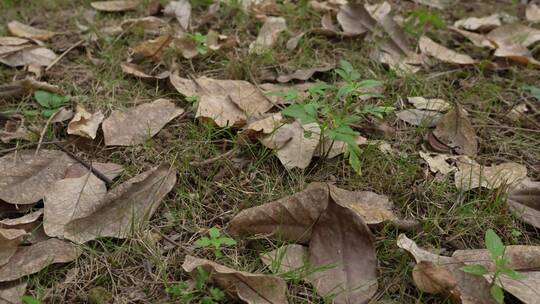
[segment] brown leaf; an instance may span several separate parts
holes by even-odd
[[[451,159],[455,158],[446,154],[436,154],[424,153],[423,151],[419,151],[420,157],[426,161],[428,165],[430,170],[434,173],[441,173],[442,175],[446,175],[456,170],[455,167],[448,164],[447,159]]]
[[[362,35],[373,29],[376,25],[374,21],[369,14],[365,9],[362,3],[357,2],[353,3],[348,3],[342,6],[337,14],[337,18],[338,22],[343,30],[344,34],[352,36]]]
[[[400,119],[412,125],[417,126],[425,125],[428,126],[435,126],[440,120],[442,116],[439,112],[425,110],[413,109],[406,109],[408,110],[403,110],[396,113],[396,116]]]
[[[297,70],[293,73],[292,74],[282,75],[277,78],[277,81],[281,83],[285,83],[290,81],[293,80],[298,80],[305,81],[309,79],[315,75],[316,73],[320,73],[329,71],[335,68],[335,64],[326,64],[321,66],[307,69],[301,69]]]
[[[478,147],[476,133],[470,121],[467,117],[463,109],[459,107],[444,115],[439,121],[433,133],[436,138],[448,146],[456,150],[457,153],[472,156],[476,156]]]
[[[147,17],[126,19],[121,23],[120,28],[120,32],[122,30],[131,32],[136,31],[141,31],[145,33],[157,35],[161,34],[165,34],[169,32],[170,27],[168,23],[164,20],[160,18],[152,16]]]
[[[288,40],[286,44],[286,48],[291,51],[295,49],[298,45],[300,41],[306,33],[307,32],[302,32],[292,37]]]
[[[17,251],[18,245],[22,242],[23,238],[28,233],[24,230],[18,229],[12,229],[0,228],[0,266],[8,263],[11,258],[15,253]]]
[[[75,115],[72,120],[68,123],[67,132],[69,134],[95,139],[97,131],[104,117],[100,110],[92,114],[87,111],[81,106],[77,104]]]
[[[506,266],[517,271],[523,271],[530,270],[534,271],[540,268],[540,246],[514,245],[505,246],[505,257],[507,258],[507,262]],[[490,271],[495,271],[495,265],[490,257],[490,252],[486,249],[470,249],[468,250],[458,250],[453,253],[452,259],[468,265],[477,264],[483,265]]]
[[[140,144],[157,134],[167,123],[183,113],[183,109],[178,107],[168,99],[158,99],[150,103],[146,103],[124,111],[113,111],[109,117],[103,121],[102,127],[104,135],[105,144],[109,146],[113,145],[126,146]]]
[[[159,59],[163,49],[167,48],[173,38],[169,35],[164,35],[151,40],[143,41],[133,48],[134,55],[133,53],[134,58],[150,58]]]
[[[309,166],[317,148],[319,144],[320,132],[320,126],[316,123],[312,123],[304,125],[300,124],[297,120],[293,122],[283,125],[272,133],[263,138],[260,139],[261,143],[267,147],[276,150],[276,154],[280,161],[287,169],[298,168],[304,169]]]
[[[0,267],[0,282],[5,282],[15,280],[24,276],[38,272],[51,264],[70,262],[78,258],[81,252],[76,246],[69,242],[62,241],[57,239],[49,239],[49,240],[25,247],[20,247],[10,260],[8,264]]]
[[[169,79],[178,92],[185,96],[198,96],[200,99],[197,110],[196,117],[211,119],[220,127],[231,126],[240,126],[244,125],[249,117],[267,112],[273,106],[257,87],[246,81],[238,80],[219,80],[205,77],[201,77],[193,80],[180,77],[172,74]]]
[[[495,189],[500,187],[503,185],[510,185],[517,184],[527,176],[527,170],[525,166],[517,163],[510,162],[497,165],[487,166],[482,166],[467,157],[461,157],[457,164],[457,170],[454,177],[456,188],[465,191],[476,188],[481,187],[489,189]]]
[[[261,303],[266,303],[287,304],[286,291],[288,289],[284,280],[275,276],[260,274],[255,274],[238,271],[233,269],[213,262],[208,260],[202,259],[187,255],[182,266],[184,271],[189,272],[195,279],[198,275],[197,268],[202,267],[209,276],[209,280],[228,293],[238,298],[244,302],[252,304]]]
[[[527,47],[515,44],[517,45],[506,46],[502,46],[496,49],[494,53],[494,57],[500,57],[509,59],[511,61],[524,65],[533,65],[539,67],[540,65],[540,61],[538,61],[534,58],[531,53]]]
[[[15,67],[28,65],[32,64],[40,66],[47,66],[51,64],[57,57],[55,53],[49,49],[44,47],[33,47],[27,48],[25,47],[19,51],[13,53],[9,55],[0,57],[0,62],[5,64],[11,67]]]
[[[454,27],[459,28],[470,31],[474,31],[483,32],[488,31],[501,26],[501,18],[498,14],[494,14],[489,16],[480,18],[475,17],[471,17],[465,18],[459,20],[454,23]]]
[[[31,141],[38,136],[26,128],[24,124],[24,116],[20,115],[13,115],[3,122],[0,122],[0,140],[5,143],[7,143],[12,140],[22,140]]]
[[[40,29],[30,26],[21,23],[17,21],[12,21],[7,24],[9,32],[18,37],[41,40],[44,41],[48,40],[57,34],[57,33],[45,30]]]
[[[442,99],[433,98],[415,97],[407,97],[407,101],[412,104],[413,104],[416,109],[426,110],[433,111],[444,112],[451,109],[451,105],[449,103]]]
[[[148,74],[142,70],[142,67],[136,65],[131,63],[121,63],[121,68],[123,72],[129,75],[145,80],[162,80],[168,78],[170,74],[170,72],[166,71],[161,73],[157,75],[152,75]]]
[[[123,166],[113,163],[108,163],[92,162],[91,164],[93,168],[101,173],[105,176],[112,180],[119,176],[123,171]],[[75,163],[66,169],[64,178],[76,178],[84,176],[88,173],[88,169],[83,165],[79,163]]]
[[[0,170],[3,176],[0,182],[0,199],[13,204],[32,204],[42,199],[46,190],[57,180],[62,178],[67,167],[75,162],[62,151],[46,150],[41,149],[35,157],[35,151],[31,150],[20,151],[3,156],[0,160]]]
[[[308,257],[308,252],[307,247],[301,245],[295,244],[289,244],[276,249],[270,252],[265,253],[260,255],[262,261],[273,273],[278,274],[289,272],[304,267],[307,261]]]
[[[446,8],[451,4],[452,0],[413,0],[414,2],[419,4],[426,5],[426,6],[442,10]]]
[[[286,20],[282,17],[268,17],[263,25],[260,30],[256,40],[250,44],[249,49],[249,53],[262,54],[267,50],[272,48],[277,41],[279,34],[287,29]]]
[[[178,1],[170,1],[165,7],[163,11],[164,15],[168,16],[175,17],[181,26],[184,31],[188,31],[190,27],[191,11],[191,5],[189,0],[182,0]]]
[[[345,142],[336,140],[332,140],[327,137],[320,141],[314,153],[314,157],[325,157],[331,159],[347,152],[349,146]],[[359,146],[367,143],[367,138],[360,136],[356,136],[356,142]]]
[[[36,80],[32,78],[25,78],[25,79],[14,81],[8,84],[0,85],[0,97],[16,97],[25,95],[33,93],[36,90],[43,90],[56,93],[60,93],[60,89],[58,86],[49,84],[45,82],[41,82]]]
[[[334,303],[338,304],[345,303],[367,303],[377,290],[377,262],[374,245],[374,239],[369,229],[360,216],[351,210],[335,203],[330,202],[315,224],[309,245],[309,263],[318,269],[325,269],[312,274],[310,280],[319,294],[324,297],[335,295]]]
[[[470,57],[469,55],[458,53],[443,46],[435,42],[426,36],[422,36],[419,41],[419,48],[423,54],[433,57],[441,61],[454,64],[463,65],[475,64],[477,61]]]
[[[4,219],[0,221],[0,227],[10,229],[19,229],[24,230],[27,232],[32,232],[37,226],[41,224],[38,220],[43,214],[43,209],[39,209],[29,213],[23,216],[15,218],[10,218]]]
[[[174,37],[171,44],[172,44],[177,53],[181,53],[184,58],[189,59],[194,58],[201,54],[197,51],[197,42],[193,39],[187,36],[183,36],[181,37]]]
[[[480,47],[486,47],[490,49],[495,49],[496,45],[484,35],[459,29],[454,27],[448,27],[452,30],[460,34],[472,42],[475,46]]]
[[[176,181],[176,171],[168,166],[163,165],[140,174],[121,184],[108,192],[102,200],[96,205],[92,207],[95,211],[89,215],[72,221],[65,226],[64,237],[78,243],[83,243],[101,237],[108,237],[125,238],[135,229],[141,225],[152,216],[165,196],[171,191]]]
[[[124,1],[120,0],[118,1],[101,1],[91,2],[90,5],[95,9],[99,11],[112,12],[120,12],[125,11],[132,10],[136,9],[140,2],[136,1]]]
[[[10,282],[0,283],[0,304],[17,304],[21,303],[21,297],[25,295],[27,284],[25,281],[21,280],[19,281],[14,281]]]
[[[306,99],[309,95],[308,89],[315,84],[311,82],[305,82],[296,84],[289,85],[285,84],[265,83],[259,85],[259,88],[264,94],[272,104],[276,104],[280,105],[291,104],[292,102],[285,99],[286,98],[279,93],[286,93],[292,90],[296,91],[298,94],[300,99]]]
[[[519,280],[514,280],[503,275],[500,278],[504,290],[510,293],[520,300],[525,304],[536,304],[540,298],[540,294],[539,290],[540,286],[540,272],[536,271],[530,271],[525,273],[526,278]]]
[[[528,47],[534,43],[540,40],[540,30],[529,27],[518,23],[504,25],[495,29],[488,33],[486,37],[494,43],[499,47],[518,45]]]
[[[407,57],[411,57],[414,55],[413,48],[405,31],[395,21],[390,14],[391,8],[387,2],[383,2],[383,3],[371,6],[366,5],[366,9],[372,17],[379,24],[389,37],[384,43],[385,44],[384,48],[388,48],[393,50],[393,52]],[[368,27],[371,31],[375,30],[372,28]]]
[[[537,4],[533,3],[531,3],[527,5],[525,13],[526,19],[527,21],[531,22],[536,23],[540,22],[540,8]]]
[[[265,114],[260,117],[258,117],[252,121],[249,121],[246,126],[242,127],[242,134],[246,134],[249,138],[255,138],[261,135],[267,135],[272,133],[282,125],[282,120],[283,118],[280,112],[276,113],[269,113]]]
[[[412,275],[415,284],[420,290],[434,294],[447,293],[452,294],[460,292],[456,290],[457,285],[457,281],[451,272],[445,268],[428,261],[420,261],[413,269]]]
[[[13,46],[24,45],[30,43],[30,40],[22,38],[16,37],[5,36],[1,36],[0,39],[0,46]]]
[[[540,182],[533,182],[526,179],[508,194],[507,203],[511,210],[523,221],[535,227],[540,228]]]

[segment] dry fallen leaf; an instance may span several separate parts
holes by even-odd
[[[15,46],[22,45],[30,43],[30,40],[22,38],[16,37],[4,36],[0,36],[0,46]]]
[[[64,236],[65,238],[81,244],[100,237],[106,237],[125,238],[152,216],[165,196],[171,191],[176,181],[176,171],[167,165],[163,165],[140,174],[130,179],[111,190],[95,205],[91,207],[94,211],[86,217],[73,220],[64,226]],[[84,211],[85,215],[92,211]]]
[[[133,57],[139,60],[139,58],[150,58],[159,59],[162,51],[167,48],[173,38],[169,35],[163,35],[151,40],[143,41],[133,48],[133,53],[134,51]]]
[[[43,90],[56,93],[60,93],[60,89],[58,86],[49,84],[45,82],[38,81],[33,78],[26,78],[21,80],[17,80],[7,84],[0,85],[0,97],[16,97],[25,95],[33,93],[36,90]]]
[[[21,300],[21,297],[25,294],[26,290],[27,284],[23,279],[19,281],[14,281],[10,282],[0,283],[0,304],[19,304]]]
[[[148,74],[142,70],[142,67],[140,67],[134,64],[130,63],[121,63],[121,67],[122,71],[128,75],[129,75],[145,80],[162,80],[168,78],[170,74],[170,72],[166,71],[156,75],[152,75]]]
[[[293,73],[292,74],[282,75],[277,78],[277,82],[284,83],[288,82],[292,80],[298,80],[305,81],[309,79],[315,75],[316,73],[320,73],[329,71],[335,68],[335,64],[327,64],[322,66],[306,69],[301,69],[297,70]]]
[[[433,57],[441,61],[454,64],[463,65],[475,64],[477,61],[472,58],[468,55],[458,53],[443,46],[435,42],[426,36],[422,36],[419,41],[419,48],[423,54]]]
[[[469,40],[476,46],[481,48],[486,47],[490,49],[495,49],[496,45],[484,35],[459,29],[454,27],[448,27],[452,30],[460,34]]]
[[[283,118],[280,112],[276,113],[269,113],[261,115],[261,117],[257,117],[251,121],[247,121],[249,122],[242,128],[242,134],[246,134],[249,138],[255,138],[262,135],[266,135],[270,134],[280,127],[283,123],[282,122]]]
[[[426,110],[433,111],[444,112],[450,109],[451,109],[451,105],[449,103],[442,99],[433,98],[415,97],[408,97],[407,99],[409,103],[413,104],[416,109]]]
[[[340,7],[337,17],[338,22],[342,28],[345,35],[352,36],[361,35],[366,33],[373,28],[373,25],[366,27],[366,23],[368,18],[366,18],[367,13],[362,3],[348,3]]]
[[[458,106],[456,109],[450,111],[440,119],[433,133],[436,138],[451,148],[455,149],[457,153],[471,156],[475,156],[477,153],[478,146],[476,134],[471,122],[467,117],[464,110]]]
[[[17,21],[12,21],[7,24],[9,32],[18,37],[41,40],[44,41],[48,40],[57,34],[57,33],[45,30],[40,29],[30,26],[24,24]]]
[[[41,149],[36,156],[34,150],[28,150],[20,151],[3,156],[0,160],[0,172],[2,172],[2,179],[0,179],[0,199],[6,202],[14,204],[32,204],[42,199],[46,190],[57,180],[62,178],[67,167],[75,162],[64,153],[60,151],[48,150]]]
[[[120,28],[120,32],[125,31],[142,31],[145,33],[156,35],[168,33],[170,28],[169,24],[164,20],[160,18],[152,16],[147,17],[126,19],[121,23]]]
[[[0,62],[5,64],[11,67],[15,67],[29,65],[47,66],[51,64],[57,57],[55,53],[49,49],[44,47],[25,47],[19,51],[15,52],[8,55],[0,57]]]
[[[444,267],[440,266],[428,261],[420,261],[413,269],[412,276],[415,284],[419,289],[431,294],[448,293],[452,294],[456,288],[458,283],[457,282],[451,271]]]
[[[535,227],[540,228],[540,182],[534,182],[527,179],[524,179],[519,185],[509,192],[507,200],[507,203],[511,210],[523,221]]]
[[[140,2],[136,1],[124,1],[120,0],[118,1],[101,1],[91,2],[90,5],[95,9],[99,11],[112,12],[120,12],[125,11],[132,10],[136,9]]]
[[[295,35],[288,40],[286,44],[286,48],[291,51],[295,49],[297,49],[296,48],[303,37],[306,33],[307,32],[302,32],[296,35]]]
[[[454,27],[459,28],[470,31],[474,31],[483,32],[488,31],[501,26],[501,18],[498,14],[494,14],[489,16],[480,18],[474,17],[470,17],[458,20],[454,23]]]
[[[34,140],[37,136],[26,128],[24,122],[25,124],[24,116],[20,115],[13,115],[2,121],[3,119],[0,120],[0,140],[5,143],[7,143],[12,140],[23,140],[30,141]]]
[[[14,255],[17,250],[18,246],[22,241],[23,237],[27,235],[27,231],[20,229],[12,229],[0,228],[0,266],[5,264],[9,262],[10,258]]]
[[[500,278],[503,289],[513,295],[520,300],[525,304],[537,304],[540,297],[539,289],[540,285],[540,272],[536,271],[529,271],[525,273],[526,278],[519,280],[514,280],[505,276],[503,276]]]
[[[81,106],[77,104],[75,115],[72,120],[68,123],[67,132],[69,134],[95,139],[98,127],[104,119],[104,115],[99,111],[92,114],[87,111]]]
[[[435,126],[440,120],[442,116],[439,112],[426,110],[412,109],[406,109],[408,110],[403,110],[396,113],[396,116],[400,119],[412,125],[417,126],[423,126],[421,125],[430,126]]]
[[[188,31],[190,29],[191,11],[191,4],[189,0],[181,0],[179,1],[170,1],[165,7],[163,11],[164,15],[168,16],[175,17],[184,31]]]
[[[309,88],[315,84],[311,82],[303,82],[301,83],[289,85],[285,84],[265,83],[259,85],[259,88],[264,94],[272,104],[281,105],[290,104],[294,101],[287,100],[282,93],[286,93],[292,91],[297,91],[299,98],[303,100],[309,96]]]
[[[454,159],[455,157],[445,154],[440,154],[424,153],[423,151],[419,151],[419,154],[427,163],[431,172],[436,173],[441,173],[442,175],[446,175],[456,170],[457,169],[446,161],[449,159]]]
[[[25,232],[30,232],[36,228],[37,226],[41,224],[38,220],[43,213],[43,209],[38,209],[38,210],[31,212],[20,217],[14,218],[7,218],[0,221],[0,227],[8,229],[19,229],[27,231]]]
[[[412,0],[416,3],[439,9],[441,9],[441,10],[446,8],[451,4],[452,0]]]
[[[516,44],[517,45],[506,46],[502,46],[496,49],[494,53],[494,57],[500,57],[509,59],[511,61],[524,65],[531,65],[540,66],[540,61],[538,61],[533,57],[531,53],[527,47]]]
[[[11,258],[8,264],[0,267],[0,282],[5,282],[15,280],[24,276],[38,272],[51,264],[70,262],[78,258],[81,253],[77,246],[69,242],[63,241],[56,239],[50,239],[30,246],[20,247],[17,251]]]
[[[340,155],[346,153],[348,148],[346,143],[342,141],[332,140],[326,137],[320,141],[314,153],[314,157],[326,157],[327,159],[331,159]],[[356,142],[359,146],[367,143],[367,138],[361,136],[356,137]]]
[[[536,23],[540,22],[540,8],[537,4],[533,3],[531,3],[527,5],[525,13],[526,19],[527,21],[531,22]]]
[[[256,40],[250,44],[249,49],[249,53],[262,54],[267,50],[272,48],[277,41],[279,34],[287,29],[286,20],[282,17],[268,17],[263,25],[260,30]]]
[[[482,166],[467,157],[461,157],[457,163],[457,170],[454,177],[456,187],[461,190],[465,191],[480,187],[491,189],[495,189],[500,187],[503,185],[510,185],[515,184],[527,177],[527,170],[525,166],[517,163],[508,162],[497,165],[487,166]]]
[[[168,99],[158,99],[150,103],[146,103],[124,111],[113,111],[110,116],[103,121],[102,127],[104,135],[105,144],[109,146],[111,145],[126,146],[140,144],[158,133],[167,123],[183,113],[183,109],[178,107]]]
[[[259,115],[266,112],[273,107],[273,106],[257,87],[246,81],[238,80],[221,80],[204,77],[201,77],[193,80],[180,77],[172,74],[169,79],[178,92],[187,97],[197,96],[200,98],[196,114],[196,117],[211,119],[220,127],[231,126],[241,126],[245,124],[249,117]]]
[[[184,58],[189,59],[194,58],[200,55],[198,51],[197,50],[197,42],[193,39],[187,36],[181,36],[179,37],[174,37],[171,44],[174,48],[177,53],[181,53]]]
[[[534,43],[540,40],[540,30],[529,27],[518,23],[514,23],[501,26],[493,30],[485,36],[499,47],[517,45],[528,47]]]
[[[273,273],[278,274],[284,273],[298,269],[304,267],[308,259],[308,252],[307,247],[301,245],[295,244],[289,244],[276,249],[270,252],[264,253],[260,255],[262,261]]]

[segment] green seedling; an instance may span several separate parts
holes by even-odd
[[[33,296],[25,295],[21,297],[21,299],[22,303],[27,304],[40,304],[41,302]]]
[[[188,34],[188,38],[189,36],[196,44],[196,50],[199,54],[203,55],[207,53],[209,49],[207,43],[207,37],[199,32],[195,32],[195,33]]]
[[[502,304],[504,303],[504,293],[502,288],[503,284],[500,278],[503,275],[515,280],[520,280],[526,278],[524,274],[517,272],[508,266],[508,259],[505,255],[506,246],[505,246],[500,238],[492,229],[488,229],[485,234],[485,244],[490,254],[490,257],[495,266],[495,271],[491,276],[491,282],[490,293],[492,297],[497,303]],[[472,264],[474,265],[469,265],[462,268],[464,272],[479,276],[483,276],[490,273],[486,267],[480,264]]]
[[[533,86],[524,86],[524,90],[525,88],[536,100],[540,100],[540,88]]]
[[[194,285],[187,282],[180,282],[172,286],[166,288],[166,292],[174,299],[179,299],[183,303],[192,303],[213,304],[218,303],[225,298],[225,293],[221,289],[213,287],[208,287],[209,274],[201,267],[197,267],[197,276],[195,279]]]
[[[209,228],[208,234],[210,238],[206,237],[202,237],[195,242],[195,245],[202,247],[214,247],[214,253],[216,257],[222,257],[221,248],[223,246],[232,246],[237,244],[235,240],[231,238],[222,236],[219,229],[215,227]]]
[[[49,118],[60,108],[70,101],[70,96],[64,96],[57,94],[39,90],[34,92],[34,97],[37,102],[44,109],[40,112],[45,118]]]

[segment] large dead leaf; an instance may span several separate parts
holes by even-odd
[[[309,165],[319,144],[320,132],[320,128],[318,124],[314,123],[303,125],[296,121],[283,125],[270,134],[260,140],[262,144],[269,148],[276,150],[276,154],[282,164],[288,169],[295,168],[299,168],[304,169]]]
[[[68,134],[77,135],[88,138],[95,139],[97,131],[105,116],[99,111],[92,114],[87,111],[81,106],[77,104],[75,115],[72,120],[68,123],[67,132]]]
[[[533,3],[530,3],[526,8],[525,14],[527,21],[531,22],[536,23],[540,22],[540,8],[537,4]]]
[[[24,276],[38,272],[51,264],[72,262],[82,253],[76,246],[69,242],[63,241],[56,239],[50,239],[30,246],[20,247],[10,260],[8,264],[0,267],[0,282],[5,282],[15,280]]]
[[[457,164],[457,170],[454,177],[456,186],[458,189],[466,191],[472,189],[480,187],[491,189],[495,189],[500,187],[503,185],[511,185],[516,184],[523,180],[527,175],[527,170],[525,166],[517,163],[512,163],[512,162],[489,166],[481,166],[474,161],[466,157],[461,157]]]
[[[113,145],[126,146],[139,144],[152,137],[160,131],[167,123],[183,113],[183,109],[178,107],[168,99],[158,99],[150,103],[146,103],[124,111],[114,111],[108,118],[103,121],[102,127],[104,135],[105,145]]]
[[[67,167],[75,162],[64,153],[60,151],[48,150],[40,150],[38,154],[34,155],[36,151],[30,150],[26,150],[9,154],[0,158],[0,172],[2,172],[2,179],[0,179],[0,199],[13,204],[32,204],[42,199],[46,190],[57,180],[62,178]]]
[[[316,73],[320,73],[329,71],[335,68],[335,64],[327,64],[317,67],[315,67],[307,69],[301,69],[297,70],[293,73],[292,74],[282,75],[277,78],[277,81],[281,83],[285,83],[290,81],[293,80],[298,80],[305,81],[309,79],[315,75]]]
[[[23,238],[28,233],[24,230],[20,229],[12,229],[0,228],[0,265],[3,265],[9,262],[10,258],[14,255],[17,250],[18,245],[22,242]]]
[[[540,182],[535,182],[525,179],[514,189],[509,192],[507,200],[507,203],[512,211],[521,219],[525,222],[535,227],[540,228]]]
[[[374,245],[374,239],[369,229],[360,216],[351,210],[330,201],[325,210],[314,225],[308,251],[310,264],[319,269],[325,269],[312,273],[310,280],[319,294],[325,297],[334,295],[334,303],[338,304],[353,303],[367,303],[377,290],[377,262]]]
[[[33,93],[36,90],[43,90],[56,93],[60,93],[60,89],[58,86],[49,84],[45,82],[38,81],[33,78],[26,78],[21,80],[17,80],[7,84],[0,85],[0,97],[16,97],[25,95]]]
[[[117,1],[101,1],[91,2],[90,5],[95,9],[99,11],[112,12],[120,12],[125,11],[132,10],[136,9],[139,4],[139,1],[124,1],[121,0]]]
[[[467,117],[463,109],[459,107],[444,115],[439,121],[433,133],[436,138],[460,154],[464,154],[470,156],[475,156],[477,153],[478,146],[476,134],[471,122]]]
[[[64,237],[78,243],[83,243],[101,237],[108,237],[125,238],[152,216],[165,196],[171,191],[176,181],[176,172],[173,168],[163,165],[138,175],[121,184],[107,193],[104,198],[100,200],[98,204],[92,206],[93,212],[89,215],[85,217],[73,220],[65,226],[64,233]],[[90,210],[84,212],[90,212]]]
[[[191,5],[189,0],[182,0],[178,1],[170,1],[165,7],[163,11],[164,15],[168,16],[175,17],[181,26],[184,31],[188,31],[190,26],[191,14]]]
[[[474,17],[470,17],[458,20],[454,24],[455,27],[470,31],[477,31],[481,32],[488,31],[501,26],[501,18],[498,14],[494,14],[489,16],[480,18]]]
[[[540,40],[540,30],[529,27],[518,23],[504,25],[495,29],[488,33],[486,37],[494,43],[499,47],[517,45],[528,47],[534,43]]]
[[[180,77],[172,74],[169,79],[178,92],[185,96],[197,96],[200,98],[197,110],[196,117],[211,119],[220,127],[231,126],[240,126],[244,125],[249,117],[264,113],[273,107],[269,101],[260,91],[257,87],[246,81],[236,80],[219,80],[205,77],[201,77],[193,80]]]
[[[5,64],[11,67],[15,67],[29,65],[43,66],[47,66],[51,64],[57,57],[55,53],[49,49],[44,47],[25,47],[19,51],[15,52],[8,55],[0,57],[0,62]]]
[[[268,17],[263,25],[260,30],[256,40],[250,44],[249,49],[249,53],[261,54],[268,50],[272,48],[277,41],[280,33],[286,30],[287,28],[286,20],[282,17]]]
[[[57,33],[45,30],[40,29],[30,26],[24,24],[17,21],[12,21],[7,24],[9,32],[18,37],[41,40],[44,41],[48,40],[57,34]]]
[[[202,259],[187,255],[182,266],[185,271],[190,273],[195,279],[198,275],[197,268],[202,267],[209,276],[209,280],[232,296],[239,298],[243,302],[252,304],[263,303],[287,304],[286,293],[287,287],[284,280],[275,276],[260,274],[256,274],[238,271],[233,269],[213,262],[208,260]]]
[[[438,123],[442,116],[439,112],[426,110],[414,109],[406,109],[408,110],[403,110],[396,113],[396,116],[400,119],[412,125],[417,126],[434,126]]]
[[[324,138],[324,139],[320,141],[314,153],[314,157],[324,157],[328,159],[331,159],[347,152],[349,146],[345,142],[334,140],[328,138]],[[367,143],[368,139],[362,136],[358,136],[355,141],[358,145],[362,145]]]
[[[171,44],[174,48],[176,52],[182,54],[183,57],[187,59],[191,59],[196,57],[200,55],[198,50],[197,49],[198,46],[196,41],[190,37],[186,36],[182,36],[180,37],[174,37]]]
[[[22,38],[16,37],[4,36],[0,36],[0,46],[15,46],[22,45],[30,43],[30,40]]]
[[[419,48],[423,54],[433,57],[441,61],[454,64],[463,65],[475,64],[477,61],[472,58],[468,55],[458,53],[443,46],[435,42],[426,36],[422,36],[419,41]]]
[[[10,282],[0,283],[0,304],[17,304],[21,303],[21,297],[25,294],[26,290],[27,283],[21,279],[20,281],[16,281]]]

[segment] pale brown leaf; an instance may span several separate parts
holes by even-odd
[[[126,19],[121,23],[120,28],[120,33],[123,29],[125,31],[134,32],[141,31],[145,33],[157,35],[162,34],[168,33],[170,28],[169,24],[164,20],[160,18],[152,16],[147,17]]]
[[[461,190],[466,191],[476,188],[481,187],[489,189],[495,189],[500,187],[503,185],[510,185],[517,184],[527,176],[527,170],[525,166],[517,163],[510,162],[497,165],[487,166],[482,166],[470,159],[463,156],[457,163],[457,170],[454,177],[456,187]]]
[[[454,149],[457,153],[472,156],[476,156],[478,148],[477,137],[474,129],[464,110],[459,107],[444,115],[439,121],[433,133],[436,138],[448,146]]]
[[[453,64],[464,65],[475,64],[477,61],[470,57],[469,55],[458,53],[439,44],[435,42],[426,36],[422,36],[419,41],[419,48],[423,54],[428,56],[433,57],[441,61]]]
[[[139,1],[124,1],[121,0],[117,1],[101,1],[91,2],[90,5],[95,9],[99,11],[112,12],[120,12],[125,11],[132,10],[136,9],[139,4]]]
[[[439,266],[429,261],[420,261],[413,269],[412,276],[415,284],[419,289],[425,292],[434,294],[445,293],[453,293],[457,285],[457,281],[451,272],[447,268]]]
[[[519,45],[524,47],[528,47],[534,43],[540,40],[540,30],[529,27],[518,23],[504,25],[495,29],[488,33],[486,37],[494,43],[498,47],[510,46],[515,45]]]
[[[16,37],[5,36],[1,36],[0,39],[0,46],[15,46],[22,45],[30,43],[30,40],[22,38]]]
[[[396,116],[400,119],[412,125],[417,126],[425,125],[428,126],[435,126],[440,120],[442,116],[439,112],[426,110],[414,109],[406,109],[408,110],[403,110],[396,113]]]
[[[17,251],[18,245],[22,242],[23,238],[27,235],[27,231],[20,229],[12,229],[0,228],[0,266],[8,263],[11,258],[15,253]]]
[[[171,35],[164,35],[158,37],[154,39],[144,41],[135,46],[133,49],[134,55],[133,53],[134,58],[150,58],[159,59],[163,50],[168,47],[172,39]]]
[[[300,268],[305,267],[308,257],[308,252],[307,247],[301,245],[295,244],[289,244],[276,249],[270,252],[264,253],[260,255],[262,261],[273,273],[278,274],[293,271]]]
[[[231,295],[238,298],[243,302],[251,304],[265,303],[286,304],[287,302],[286,293],[287,287],[284,280],[275,276],[260,274],[256,274],[239,271],[233,269],[208,260],[202,259],[187,255],[182,266],[185,271],[190,273],[195,278],[198,276],[197,268],[202,267],[209,276],[209,280]]]
[[[41,40],[44,41],[48,40],[57,34],[57,33],[45,30],[40,29],[30,26],[24,24],[17,21],[12,21],[7,24],[9,32],[18,37]]]
[[[281,83],[285,83],[290,81],[293,80],[298,80],[305,81],[309,79],[315,75],[316,73],[320,73],[329,71],[335,68],[335,64],[327,64],[320,66],[307,69],[301,69],[297,70],[293,73],[292,74],[282,75],[277,78],[277,81]]]
[[[183,58],[189,59],[194,58],[201,54],[197,51],[197,42],[193,39],[189,37],[185,36],[180,36],[182,37],[174,37],[171,44],[174,48],[176,52],[182,54]]]
[[[21,297],[25,294],[27,285],[26,281],[21,280],[19,281],[14,281],[10,282],[0,283],[0,304],[17,304],[21,303]]]
[[[189,0],[181,0],[179,1],[170,1],[165,7],[163,11],[164,15],[168,16],[175,17],[184,31],[188,31],[190,27],[191,13],[191,5]]]
[[[475,46],[480,47],[485,47],[491,49],[495,49],[496,45],[484,35],[464,30],[459,29],[455,27],[448,27],[452,30],[460,34],[472,42]]]
[[[483,32],[488,31],[501,26],[501,17],[497,14],[492,14],[492,15],[480,18],[476,17],[472,17],[464,18],[459,20],[454,23],[454,27],[459,28],[470,31],[474,31]]]
[[[367,12],[362,4],[353,2],[352,3],[348,3],[342,6],[337,14],[337,19],[339,23],[343,30],[344,34],[352,36],[361,35],[366,33],[374,28],[375,24]]]
[[[0,62],[5,64],[11,67],[15,67],[29,65],[31,64],[41,66],[47,66],[51,64],[57,57],[55,53],[49,49],[44,47],[32,47],[28,48],[24,47],[20,51],[14,52],[9,55],[0,57]]]
[[[20,217],[14,218],[10,218],[4,219],[0,221],[0,227],[4,228],[13,229],[19,229],[27,231],[25,232],[30,232],[36,228],[41,222],[37,220],[43,215],[43,209],[38,209],[37,211],[31,212]]]
[[[494,56],[497,57],[505,58],[522,65],[533,65],[539,67],[540,65],[540,61],[537,61],[532,55],[528,48],[524,46],[516,44],[517,45],[504,46],[498,47],[494,53]]]
[[[60,93],[60,89],[58,86],[49,84],[45,82],[38,81],[33,78],[26,78],[21,80],[17,80],[7,84],[0,85],[0,97],[16,97],[25,95],[33,93],[36,90],[43,90],[56,93]]]
[[[455,158],[446,154],[442,154],[426,153],[420,150],[419,152],[420,157],[425,160],[428,165],[431,172],[436,173],[441,173],[442,175],[446,175],[456,170],[456,168],[448,163],[447,160]]]
[[[527,21],[531,22],[536,23],[540,22],[540,7],[535,3],[531,3],[527,5],[526,9],[525,14]]]
[[[162,80],[168,78],[170,74],[170,72],[166,71],[156,75],[152,75],[148,74],[142,70],[142,67],[136,65],[131,63],[121,63],[121,68],[124,73],[144,80]]]
[[[261,115],[261,117],[257,117],[251,121],[248,122],[242,129],[242,134],[246,134],[249,137],[253,138],[257,137],[261,135],[266,135],[270,134],[280,127],[282,123],[283,118],[280,112],[277,113],[269,113]]]
[[[100,125],[104,118],[104,115],[99,111],[92,113],[89,112],[81,106],[77,104],[75,115],[72,120],[68,123],[67,132],[69,134],[95,139],[97,131]]]
[[[167,165],[163,165],[138,175],[121,184],[108,192],[102,200],[96,205],[91,207],[96,210],[89,215],[72,221],[65,226],[64,237],[78,243],[83,243],[101,237],[107,237],[124,238],[128,236],[136,229],[145,223],[154,213],[164,198],[172,189],[176,181],[176,171]]]
[[[105,145],[127,146],[139,144],[152,137],[160,131],[167,123],[183,113],[183,109],[178,107],[168,99],[158,99],[150,103],[146,103],[124,111],[113,111],[110,116],[103,121],[102,127],[104,135]]]
[[[535,182],[525,179],[522,183],[508,193],[507,203],[511,210],[523,221],[535,227],[540,228],[540,182]]]
[[[418,96],[419,97],[407,97],[408,102],[414,105],[415,108],[417,109],[433,111],[444,112],[450,109],[451,109],[451,105],[449,103],[442,99],[432,98],[426,98]]]
[[[519,280],[514,280],[504,275],[500,277],[503,289],[513,295],[520,300],[525,304],[536,304],[540,298],[540,271],[530,271],[525,273],[526,278]]]
[[[268,17],[263,25],[260,30],[256,40],[250,44],[249,49],[249,53],[262,54],[267,50],[272,48],[276,43],[280,33],[286,30],[287,28],[286,20],[282,17]]]

